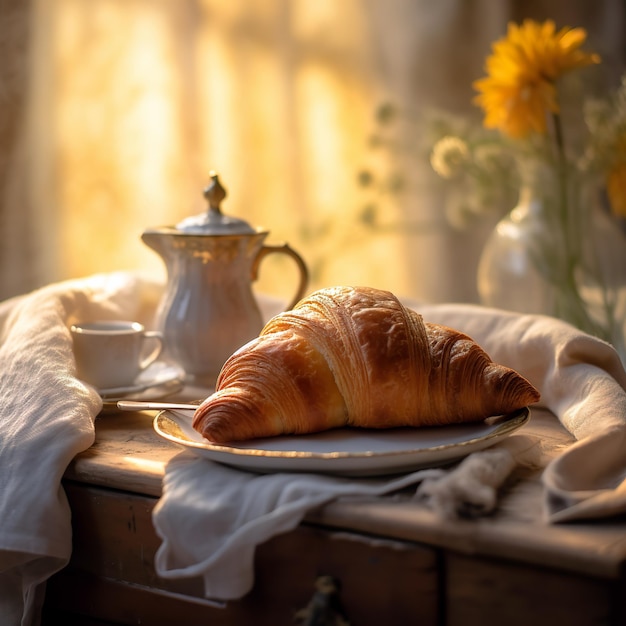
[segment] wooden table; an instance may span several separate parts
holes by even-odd
[[[269,541],[257,550],[254,591],[223,609],[203,599],[199,580],[167,581],[156,576],[152,560],[160,542],[151,524],[151,513],[161,493],[161,481],[167,461],[182,450],[158,437],[152,427],[153,413],[118,413],[97,418],[95,445],[74,459],[65,476],[65,487],[73,513],[74,549],[70,565],[49,581],[43,624],[233,624],[278,625],[294,623],[294,615],[311,601],[317,577],[330,574],[341,583],[340,597],[351,624],[358,626],[404,624],[463,626],[495,624],[511,626],[626,624],[626,519],[580,524],[546,525],[541,518],[542,495],[539,472],[518,471],[505,488],[497,514],[485,519],[445,521],[406,498],[334,503],[312,513],[298,529]],[[553,454],[571,440],[550,414],[535,410],[529,423],[518,433],[539,435]]]

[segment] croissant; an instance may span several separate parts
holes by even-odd
[[[271,319],[256,338],[235,352],[225,363],[218,378],[215,391],[194,412],[193,427],[210,441],[218,443],[287,434],[304,434],[340,427],[387,428],[409,426],[418,427],[478,421],[490,416],[505,414],[537,401],[540,393],[525,379],[513,370],[494,363],[479,345],[462,333],[444,326],[424,322],[421,315],[402,305],[392,293],[365,287],[333,287],[318,291],[298,303],[295,308]]]

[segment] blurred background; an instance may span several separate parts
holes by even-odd
[[[473,102],[472,81],[482,76],[492,42],[505,34],[508,20],[553,19],[558,26],[582,26],[589,32],[585,49],[597,51],[604,60],[595,76],[599,86],[618,86],[626,61],[626,8],[623,0],[321,0],[0,0],[0,300],[60,280],[126,268],[164,273],[161,259],[140,241],[143,230],[175,223],[206,208],[202,193],[214,169],[229,192],[223,211],[269,229],[268,243],[288,242],[303,255],[312,272],[312,289],[335,284],[366,284],[425,301],[477,301],[475,270],[483,243],[500,214],[461,228],[447,220],[444,189],[429,164],[428,114],[434,110],[482,119]],[[266,263],[256,289],[281,296],[292,293],[289,260]]]

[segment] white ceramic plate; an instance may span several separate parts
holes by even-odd
[[[488,447],[517,430],[529,420],[530,412],[527,407],[508,415],[494,417],[478,423],[430,428],[406,428],[375,430],[355,429],[337,429],[309,435],[272,437],[222,445],[212,444],[191,427],[193,411],[162,411],[154,419],[154,428],[159,435],[208,459],[237,468],[259,472],[314,472],[338,475],[369,476],[398,473],[450,463],[471,453]]]

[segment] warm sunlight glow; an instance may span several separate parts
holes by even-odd
[[[162,223],[175,203],[178,143],[181,132],[176,117],[176,95],[180,90],[180,79],[171,64],[171,42],[167,36],[165,15],[145,10],[139,15],[122,11],[115,2],[97,1],[90,3],[63,0],[64,10],[58,12],[58,51],[57,64],[60,76],[57,115],[59,143],[59,203],[64,212],[64,263],[71,274],[89,273],[105,257],[111,270],[136,266],[143,250],[136,246],[140,233],[149,225]]]
[[[211,170],[217,170],[228,194],[223,211],[269,229],[268,243],[289,242],[315,270],[311,287],[356,281],[406,292],[399,243],[392,237],[354,236],[363,202],[355,178],[364,158],[376,99],[372,89],[367,27],[353,2],[285,2],[250,3],[241,1],[202,0],[192,12],[186,3],[159,3],[143,0],[128,4],[110,0],[58,0],[52,13],[55,91],[51,108],[56,140],[53,159],[61,236],[61,272],[70,277],[122,269],[146,269],[164,273],[163,260],[140,240],[146,228],[176,224],[184,218],[207,210],[202,194]],[[256,290],[291,298],[294,288],[290,259],[276,257],[263,266]]]
[[[163,475],[165,466],[165,461],[156,461],[158,460],[140,458],[136,456],[126,456],[121,458],[120,465],[126,468],[131,468],[138,473],[156,475],[160,477]]]

